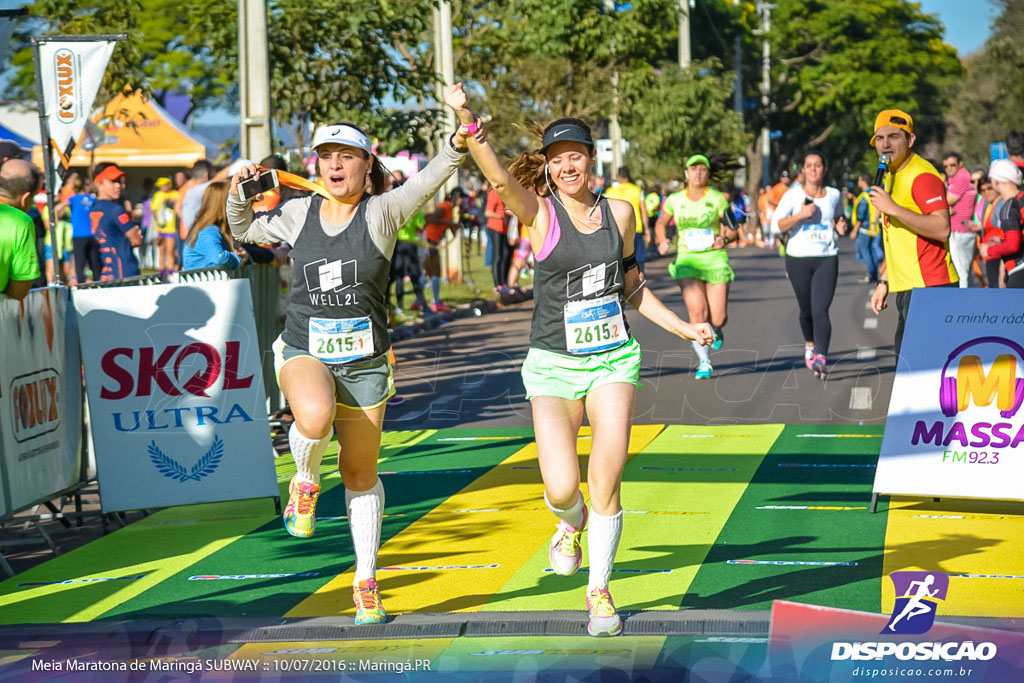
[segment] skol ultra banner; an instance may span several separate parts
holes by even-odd
[[[18,510],[52,497],[79,481],[82,407],[81,386],[77,333],[73,327],[74,319],[68,316],[68,293],[66,289],[49,288],[33,290],[22,302],[0,296],[0,476],[3,494],[0,498],[0,512]]]
[[[914,291],[895,379],[873,488],[877,493],[1024,500],[1024,294],[1021,290],[928,288]]]
[[[246,279],[189,285],[164,285],[76,291],[73,301],[78,314],[91,425],[104,511],[127,510],[278,495],[250,290]]]
[[[89,118],[94,100],[116,42],[109,40],[58,40],[38,42],[39,55],[38,70],[45,118],[49,135],[49,152],[52,156],[54,170],[61,180],[66,176],[72,152]]]

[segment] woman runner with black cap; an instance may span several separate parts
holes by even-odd
[[[589,575],[586,603],[589,613],[588,633],[597,636],[619,634],[622,626],[607,587],[622,528],[621,478],[626,459],[641,359],[640,346],[630,333],[622,307],[627,300],[644,316],[678,337],[711,343],[710,325],[691,325],[679,319],[642,285],[634,256],[635,212],[628,202],[595,196],[587,187],[595,150],[589,127],[579,119],[561,118],[545,128],[541,149],[520,155],[506,171],[490,146],[476,137],[469,138],[470,151],[482,172],[529,234],[536,262],[531,346],[522,369],[527,398],[531,401],[539,460],[548,508],[560,519],[548,551],[553,572],[565,576],[574,574],[582,563],[581,534],[588,524],[588,513],[580,489],[580,473],[576,445],[585,410],[594,434],[587,477],[591,502],[588,533]],[[460,83],[449,100],[469,136],[478,133],[480,124],[469,109]]]
[[[288,434],[297,473],[290,483],[284,523],[289,534],[305,539],[315,532],[317,499],[320,493],[320,462],[335,429],[338,435],[339,463],[356,561],[353,591],[357,624],[380,623],[386,620],[375,575],[385,497],[376,467],[386,403],[395,391],[390,361],[386,303],[391,260],[400,229],[465,160],[465,132],[456,131],[433,160],[422,171],[396,189],[387,192],[387,174],[365,132],[348,123],[322,126],[315,134],[312,146],[326,193],[292,200],[254,218],[251,201],[238,198],[237,184],[258,172],[256,165],[248,165],[233,177],[227,204],[228,221],[235,239],[248,242],[285,242],[292,245],[294,267],[284,332],[273,345],[278,382],[296,418]]]

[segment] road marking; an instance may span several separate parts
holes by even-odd
[[[716,472],[737,471],[737,468],[725,468],[703,467],[641,467],[642,470],[673,471],[704,472]]]
[[[621,569],[613,568],[609,571],[613,573],[622,573],[645,574],[654,573],[665,574],[672,573],[673,569]],[[542,569],[543,573],[553,573],[554,569],[549,568]]]
[[[865,318],[864,323],[864,329],[877,329],[878,325],[878,318]]]
[[[818,468],[867,468],[874,467],[874,464],[852,464],[798,463],[779,463],[778,467]]]
[[[1008,579],[1013,579],[1017,580],[1024,579],[1024,576],[1018,575],[1009,575],[987,574],[951,574],[948,576],[967,578],[985,578]]]
[[[851,389],[849,408],[852,410],[870,410],[872,407],[872,392],[870,387],[855,387]]]
[[[866,310],[872,310],[872,307],[870,298],[865,302],[865,306]]]
[[[857,353],[857,360],[864,361],[870,361],[875,359],[877,355],[877,350],[873,347],[859,347]]]
[[[746,564],[761,565],[800,566],[858,566],[857,562],[812,561],[793,561],[771,560],[759,560],[740,559],[736,560],[728,560],[727,564]]]
[[[802,510],[825,511],[838,511],[861,510],[867,509],[867,506],[817,506],[795,505],[768,505],[764,506],[758,506],[754,509],[765,510]]]

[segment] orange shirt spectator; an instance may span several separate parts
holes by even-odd
[[[445,231],[452,228],[453,218],[453,203],[450,201],[442,201],[433,212],[429,214],[425,229],[425,234],[428,241],[435,243],[439,243],[444,235]]]
[[[487,228],[496,232],[503,234],[507,234],[509,221],[505,206],[496,191],[492,189],[488,191],[485,208],[485,214],[487,218]]]

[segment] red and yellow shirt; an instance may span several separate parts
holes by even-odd
[[[942,242],[919,235],[899,220],[882,214],[883,240],[890,293],[925,287],[944,285],[958,282],[958,278],[949,253],[948,240]],[[946,199],[946,188],[942,178],[930,163],[914,153],[904,167],[894,174],[887,175],[884,181],[886,185],[892,184],[890,194],[895,202],[902,207],[922,215],[949,208]]]

